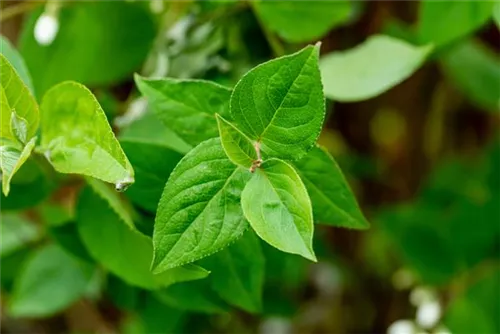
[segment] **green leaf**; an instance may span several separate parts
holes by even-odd
[[[438,211],[434,210],[429,206],[418,203],[419,204],[407,204],[394,207],[384,211],[378,217],[378,224],[388,235],[392,239],[392,243],[396,246],[394,253],[401,257],[406,266],[409,267],[418,274],[423,282],[429,284],[443,284],[447,282],[456,275],[460,268],[459,260],[454,253],[453,246],[446,230],[446,224],[442,224],[446,218]],[[432,249],[425,245],[433,245]]]
[[[433,43],[437,46],[446,44],[454,40],[465,36],[472,33],[486,23],[491,17],[493,8],[495,5],[495,1],[482,1],[470,0],[451,2],[444,2],[432,0],[425,0],[420,3],[419,18],[417,31],[420,41],[424,43]]]
[[[0,168],[2,172],[2,191],[5,196],[8,196],[10,189],[10,184],[12,179],[15,174],[26,161],[29,157],[36,143],[37,137],[35,137],[30,140],[22,150],[19,149],[17,145],[11,145],[6,141],[2,141],[2,144],[0,146]]]
[[[20,143],[25,144],[26,144],[29,124],[28,123],[24,118],[18,116],[16,112],[12,112],[11,114],[10,127],[11,131],[14,136]]]
[[[183,311],[166,305],[160,301],[152,293],[145,295],[141,294],[141,304],[136,308],[132,309],[135,313],[135,317],[125,319],[126,322],[121,324],[119,333],[126,334],[140,334],[163,333],[177,333],[186,332],[183,326],[186,313]]]
[[[325,104],[318,65],[319,45],[308,46],[297,53],[272,60],[256,67],[243,76],[236,86],[231,97],[231,114],[237,127],[252,140],[260,143],[264,153],[269,156],[293,160],[298,159],[306,153],[315,142],[321,130],[325,114]]]
[[[471,268],[492,257],[499,256],[495,250],[495,245],[500,238],[500,226],[490,222],[500,220],[500,212],[497,205],[500,201],[500,194],[491,194],[489,199],[484,203],[475,203],[469,200],[461,201],[457,199],[453,208],[446,217],[448,219],[443,219],[440,224],[446,224],[448,227],[448,233],[451,245],[457,259],[461,260],[463,267]],[[471,228],[471,221],[474,221],[474,228]],[[475,186],[477,190],[478,184],[476,180]],[[464,179],[470,176],[465,174]]]
[[[19,49],[24,58],[32,76],[36,91],[41,96],[53,85],[66,80],[74,80],[90,86],[103,86],[127,79],[134,71],[139,70],[150,50],[156,33],[155,23],[147,7],[140,3],[120,2],[80,2],[67,6],[61,6],[58,15],[59,28],[55,40],[49,45],[40,45],[34,38],[34,30],[36,22],[42,12],[41,10],[35,10],[23,26],[19,43]]]
[[[351,190],[341,170],[331,155],[323,148],[316,146],[302,159],[294,163],[300,176],[306,187],[312,203],[314,216],[315,220],[329,225],[359,229],[364,229],[369,226],[358,206],[356,199]]]
[[[26,247],[15,252],[11,254],[1,257],[1,270],[2,270],[0,278],[2,293],[12,293],[14,284],[19,276],[19,274],[24,268],[25,264],[30,257],[36,250],[36,249],[30,247]]]
[[[155,252],[153,266],[154,272],[158,272],[200,259],[222,249],[240,237],[248,226],[241,209],[240,200],[240,193],[252,173],[236,166],[226,157],[219,138],[215,138],[206,141],[197,146],[182,159],[172,173],[166,185],[157,210],[153,240]]]
[[[215,120],[215,114],[217,113],[223,116],[229,116],[229,102],[231,93],[230,89],[212,82],[200,80],[182,80],[170,78],[158,79],[147,79],[136,75],[135,78],[136,83],[143,96],[147,98],[154,111],[167,127],[171,129],[181,138],[190,145],[195,146],[205,140],[219,136],[217,126]]]
[[[125,194],[135,204],[149,211],[155,212],[166,182],[170,174],[176,165],[181,159],[182,155],[173,150],[166,147],[155,144],[150,144],[126,140],[120,140],[121,145],[132,165],[135,172],[135,183],[128,188]]]
[[[500,105],[500,98],[499,94],[500,88],[500,61],[497,55],[485,46],[473,41],[467,41],[456,45],[445,53],[442,57],[441,64],[447,76],[449,77],[452,84],[457,86],[472,102],[485,109],[494,112],[498,112]]]
[[[140,306],[140,300],[142,296],[143,291],[139,288],[130,285],[124,282],[124,281],[113,275],[107,275],[107,296],[113,304],[122,310],[133,311]]]
[[[42,136],[41,145],[45,151],[45,155],[56,170],[62,173],[73,173],[87,175],[115,184],[119,188],[134,182],[134,172],[128,160],[115,137],[104,113],[93,94],[84,86],[75,82],[63,82],[50,89],[45,95],[41,103],[42,117]]]
[[[493,12],[493,18],[495,23],[500,30],[500,4],[498,1],[494,7]]]
[[[234,164],[239,165],[245,168],[249,168],[259,159],[257,155],[256,150],[250,139],[242,133],[232,124],[217,114],[217,121],[222,145],[228,157]]]
[[[143,334],[158,333],[178,333],[182,332],[185,316],[185,312],[181,310],[169,307],[166,305],[161,303],[158,299],[151,295],[146,297],[145,305],[140,309],[139,313],[145,329]],[[136,334],[133,330],[130,334]]]
[[[111,272],[130,284],[147,289],[157,289],[177,282],[205,278],[209,272],[198,266],[192,264],[167,271],[159,275],[153,275],[150,270],[150,265],[153,255],[153,249],[151,239],[125,225],[120,217],[112,209],[107,201],[99,196],[91,188],[87,187],[81,192],[77,205],[77,217],[78,229],[84,244],[93,258]]]
[[[46,317],[63,310],[84,295],[94,273],[94,267],[84,262],[81,262],[66,253],[56,245],[48,245],[37,251],[32,258],[28,260],[18,279],[15,283],[14,290],[8,305],[8,313],[14,317]]]
[[[34,160],[32,155],[19,169],[13,177],[10,184],[10,190],[8,198],[2,193],[0,193],[0,201],[2,211],[7,210],[20,210],[33,207],[42,201],[50,195],[52,191],[56,188],[57,184],[50,173],[54,171],[52,169],[49,165],[50,171],[43,168]]]
[[[143,117],[133,123],[120,131],[119,139],[121,140],[140,143],[157,145],[165,147],[176,151],[182,154],[185,154],[190,151],[193,147],[186,143],[160,121],[157,115],[150,110],[148,110]]]
[[[472,279],[473,283],[468,289],[451,300],[444,316],[444,323],[451,332],[458,333],[498,333],[500,330],[500,321],[498,317],[498,311],[500,308],[500,301],[497,297],[500,293],[500,287],[498,282],[500,281],[500,269],[496,266],[484,267],[484,269],[479,277]]]
[[[78,232],[77,225],[74,221],[60,225],[51,226],[48,230],[49,235],[51,236],[53,240],[57,242],[62,248],[70,254],[82,260],[92,263],[94,262],[92,258],[85,247]]]
[[[12,45],[6,37],[0,35],[0,51],[10,63],[18,74],[21,79],[31,92],[34,96],[34,91],[31,77],[29,73],[26,65],[23,58],[19,53]]]
[[[41,235],[41,231],[37,226],[19,215],[10,213],[11,214],[6,214],[2,213],[1,218],[1,231],[0,256],[3,257],[10,254],[39,239]]]
[[[198,281],[190,282],[175,284],[165,289],[155,292],[155,296],[163,303],[174,308],[193,312],[214,313],[221,313],[226,311],[226,306],[223,302],[211,288],[207,279]]]
[[[0,54],[0,109],[1,115],[0,138],[17,139],[11,128],[12,113],[16,113],[18,117],[20,117],[27,121],[27,130],[26,139],[30,139],[35,135],[38,128],[39,116],[38,106],[34,98],[31,94],[28,88],[23,82],[16,71],[3,54]]]
[[[117,192],[112,190],[108,185],[98,180],[91,178],[86,178],[87,183],[91,186],[94,192],[107,202],[109,206],[119,217],[123,223],[133,230],[135,230],[135,225],[133,219],[134,212],[132,207],[126,204],[129,203],[122,200]]]
[[[262,304],[262,292],[264,281],[264,275],[265,259],[258,239],[252,231],[246,231],[243,237],[227,248],[213,255],[202,260],[201,264],[212,272],[209,278],[213,290],[218,293],[220,297],[230,304],[240,307],[249,312],[257,312],[261,310]]]
[[[278,159],[270,159],[264,162],[244,188],[241,197],[241,204],[245,216],[256,233],[265,241],[274,247],[285,252],[300,255],[312,261],[317,261],[312,247],[313,231],[313,219],[311,203],[305,187],[296,171],[287,163]]]
[[[413,74],[424,62],[432,47],[428,46],[417,47],[395,38],[382,35],[373,35],[361,44],[349,50],[332,52],[321,58],[320,65],[325,95],[332,100],[347,102],[353,102],[368,99],[383,93],[401,82]]]
[[[297,43],[310,41],[322,37],[332,29],[349,21],[352,13],[352,5],[350,1],[265,1],[256,1],[252,3],[257,14],[268,29],[274,32],[287,41]]]

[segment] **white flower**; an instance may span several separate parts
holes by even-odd
[[[425,302],[418,307],[416,317],[416,321],[421,327],[426,329],[434,327],[437,323],[440,318],[441,314],[441,307],[438,301],[434,300],[434,301]]]
[[[417,332],[417,328],[412,320],[397,320],[389,326],[388,331],[387,329],[387,334],[416,334]]]
[[[57,35],[59,28],[59,23],[56,17],[52,15],[46,14],[48,13],[43,13],[38,19],[35,25],[34,32],[34,36],[36,40],[39,44],[44,46],[49,45],[53,42]]]

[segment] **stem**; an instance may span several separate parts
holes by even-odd
[[[258,167],[259,168],[261,166],[262,162],[261,154],[260,149],[260,142],[255,142],[254,147],[256,152],[257,158],[257,160],[253,161],[252,165],[249,170],[250,170],[251,173],[254,173]]]
[[[262,161],[260,149],[260,142],[255,142],[254,147],[257,155],[257,159],[260,161]]]
[[[21,2],[20,4],[3,8],[2,9],[0,15],[0,22],[6,21],[7,20],[18,15],[20,15],[30,11],[44,4],[44,1],[24,1],[26,2]]]
[[[276,36],[276,35],[271,32],[266,25],[261,19],[256,9],[255,5],[255,1],[250,1],[250,4],[256,18],[270,46],[273,51],[274,55],[277,57],[283,56],[285,54],[285,50],[284,47]]]

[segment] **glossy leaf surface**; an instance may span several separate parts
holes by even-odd
[[[320,65],[325,95],[329,98],[336,101],[349,102],[365,100],[383,93],[412,75],[422,64],[431,50],[430,46],[417,47],[392,37],[381,35],[373,35],[361,44],[349,50],[332,52],[322,57]]]
[[[314,229],[311,203],[305,187],[296,171],[286,162],[276,159],[271,159],[264,162],[261,167],[255,173],[242,192],[241,203],[244,213],[250,224],[259,237],[271,245],[285,252],[300,255],[315,262],[316,260],[312,246],[313,231]]]
[[[266,156],[295,160],[300,158],[309,150],[316,140],[322,127],[325,111],[323,91],[318,67],[319,45],[306,47],[297,53],[272,60],[256,67],[247,73],[237,84],[231,97],[231,115],[236,126],[252,140],[261,143],[262,149]]]
[[[42,117],[42,137],[41,144],[45,152],[46,157],[56,170],[62,173],[71,173],[87,175],[115,184],[131,184],[134,180],[134,172],[128,160],[114,135],[103,111],[93,94],[84,86],[75,82],[68,81],[55,86],[46,93],[41,103]]]
[[[158,272],[200,259],[222,249],[240,237],[248,226],[241,209],[240,200],[241,192],[251,173],[234,165],[227,157],[218,138],[208,140],[197,146],[182,159],[172,173],[166,185],[157,210],[153,239],[155,254],[153,265],[154,271]]]

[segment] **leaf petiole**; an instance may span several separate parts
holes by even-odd
[[[256,141],[258,142],[255,142],[254,147],[257,155],[257,159],[252,162],[252,165],[249,170],[250,170],[251,173],[253,173],[257,170],[256,169],[260,167],[263,161],[262,161],[260,149],[260,142]]]

